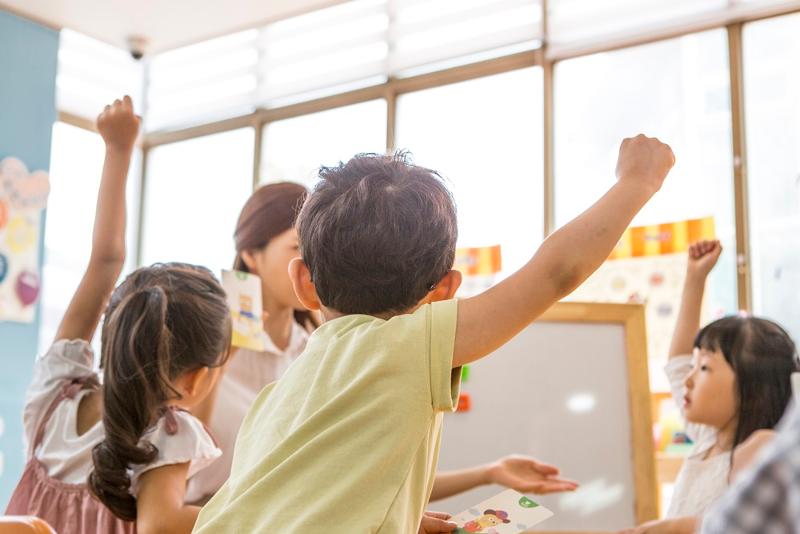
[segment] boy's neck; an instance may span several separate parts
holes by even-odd
[[[384,320],[388,320],[396,316],[401,315],[412,314],[418,310],[424,304],[428,303],[427,299],[424,299],[416,305],[406,310],[398,312],[388,312],[373,314],[350,314],[342,313],[336,310],[323,306],[319,309],[324,322],[330,321],[348,315],[369,315]]]

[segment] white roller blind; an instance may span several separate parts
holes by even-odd
[[[652,35],[698,24],[721,25],[738,17],[756,14],[791,5],[800,6],[800,2],[792,0],[583,0],[550,0],[548,4],[548,41],[555,52],[560,48],[566,48],[584,43],[606,43],[637,35]]]
[[[400,74],[404,71],[430,64],[524,43],[531,43],[531,48],[538,47],[538,41],[541,37],[542,17],[540,0],[439,0],[432,2],[425,0],[390,0],[392,20],[391,29],[391,53],[390,70],[392,74]]]
[[[429,64],[469,62],[478,54],[489,55],[510,46],[537,48],[541,37],[541,0],[353,0],[270,24],[264,27],[165,53],[152,59],[149,70],[148,111],[146,127],[150,130],[176,128],[250,112],[259,107],[272,107],[383,82],[391,76],[405,76]]]
[[[190,125],[250,112],[254,110],[259,81],[258,68],[258,30],[249,30],[178,49],[155,56],[150,62],[148,74],[146,129],[151,130],[160,129],[175,125]]]
[[[142,110],[143,64],[132,59],[128,52],[67,29],[61,31],[59,47],[56,97],[58,110],[66,112],[82,117],[93,119],[100,113],[105,105],[127,93],[131,96],[137,109]]]
[[[387,75],[386,69],[389,46],[388,38],[389,18],[387,10],[387,0],[356,0],[272,24],[262,29],[259,44],[261,59],[259,71],[261,84],[259,95],[259,104],[267,105],[286,97],[295,97],[328,88],[368,81],[379,81]]]

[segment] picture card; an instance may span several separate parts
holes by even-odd
[[[257,351],[264,351],[266,347],[263,325],[263,317],[261,281],[258,276],[240,271],[222,270],[222,285],[226,293],[227,302],[230,310],[232,323],[232,346]]]
[[[553,512],[526,496],[513,490],[509,489],[455,516],[451,520],[460,525],[454,532],[460,534],[517,534],[525,531],[553,516]]]

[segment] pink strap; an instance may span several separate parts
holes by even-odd
[[[175,413],[178,412],[184,412],[191,415],[191,412],[182,408],[172,405],[168,405],[161,409],[161,415],[165,418],[165,429],[168,435],[175,435],[178,431],[178,422]],[[216,447],[220,447],[216,439],[211,431],[204,422],[200,421],[208,435],[210,436],[212,441]]]
[[[50,418],[57,407],[62,401],[68,398],[73,399],[78,393],[84,389],[99,389],[100,385],[95,376],[87,376],[66,381],[62,384],[61,389],[55,398],[51,403],[40,421],[37,429],[31,450],[34,451],[38,448],[44,436],[45,428]]]
[[[161,409],[162,416],[163,416],[165,420],[165,425],[164,427],[168,435],[175,435],[178,430],[178,424],[177,419],[174,412],[182,409],[174,406],[169,405]]]
[[[161,414],[165,419],[165,429],[168,435],[173,435],[177,433],[178,429],[178,422],[175,413],[178,412],[183,412],[192,415],[190,411],[187,410],[174,405],[167,405],[161,409]],[[202,424],[204,429],[209,436],[216,447],[220,447],[216,439],[211,431],[203,421],[195,417]]]

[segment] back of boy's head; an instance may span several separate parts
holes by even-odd
[[[738,423],[733,446],[745,441],[755,430],[773,428],[782,417],[792,397],[791,374],[800,369],[795,344],[789,335],[780,325],[766,319],[744,315],[723,317],[701,329],[695,339],[695,348],[711,351],[720,351],[734,371],[739,405]]]
[[[338,166],[320,168],[320,180],[304,204],[297,222],[302,257],[308,267],[321,304],[342,314],[397,314],[414,308],[453,266],[457,236],[456,211],[452,196],[437,172],[411,164],[405,152],[391,156],[361,154]]]
[[[94,470],[89,477],[89,485],[94,494],[118,517],[131,521],[136,519],[136,502],[129,492],[131,482],[129,469],[132,464],[148,464],[156,458],[157,450],[153,445],[139,443],[145,431],[155,423],[168,401],[181,397],[172,384],[182,373],[223,364],[228,353],[231,326],[224,291],[208,269],[185,264],[171,263],[142,268],[130,274],[113,293],[106,310],[102,333],[101,364],[104,370],[103,401],[103,421],[106,439],[93,449]]]

